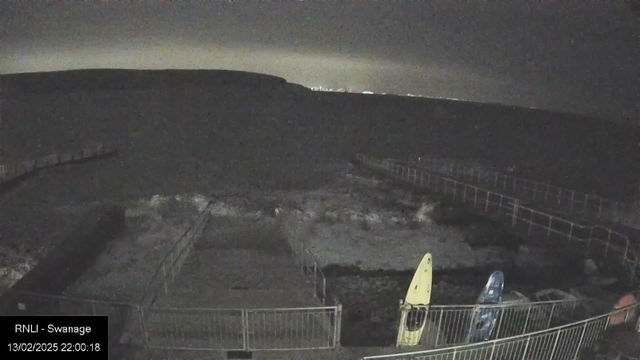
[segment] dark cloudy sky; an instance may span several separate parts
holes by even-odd
[[[427,96],[509,104],[587,114],[616,119],[640,119],[640,65],[639,20],[623,2],[574,0],[552,1],[499,1],[490,5],[480,1],[447,0],[425,1],[234,1],[94,1],[88,2],[1,0],[0,5],[0,74],[86,68],[128,68],[149,69],[180,68],[231,69],[260,72],[279,76],[304,85],[401,94],[413,93]]]

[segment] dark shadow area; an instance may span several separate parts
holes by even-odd
[[[14,299],[14,291],[20,291],[53,295],[61,295],[67,287],[80,277],[92,264],[108,243],[116,238],[126,227],[123,207],[109,205],[100,207],[87,212],[72,232],[30,271],[17,282],[2,298],[3,312],[9,314],[38,314],[55,313],[57,309],[49,309],[43,308],[38,304],[31,304],[26,300],[19,297]],[[23,304],[23,309],[19,310],[18,303]]]
[[[208,193],[223,185],[249,186],[272,188],[321,186],[326,183],[321,166],[347,158],[359,151],[375,156],[405,158],[411,154],[427,154],[485,162],[497,168],[515,165],[529,178],[619,199],[627,199],[637,191],[637,174],[640,170],[640,154],[637,150],[638,130],[629,126],[581,116],[505,106],[408,97],[314,92],[279,78],[258,74],[218,71],[150,71],[85,70],[55,73],[6,75],[1,77],[5,88],[1,142],[8,153],[27,157],[34,152],[76,146],[79,141],[114,142],[121,151],[121,160],[96,172],[95,194],[104,193],[102,181],[116,182],[123,192],[117,196],[129,198],[139,194],[174,193],[181,191]]]
[[[46,167],[35,169],[33,171],[27,172],[19,176],[9,179],[4,182],[0,183],[0,196],[20,186],[23,181],[26,181],[30,178],[39,174],[74,165],[84,164],[101,160],[113,158],[118,155],[117,150],[114,149],[113,151],[102,155],[93,156],[89,158],[84,158],[78,155],[73,155],[70,161],[63,163],[46,165]]]
[[[343,306],[342,333],[341,342],[342,346],[395,346],[399,317],[399,300],[404,298],[414,271],[360,270],[351,267],[345,268],[333,266],[323,269],[327,278],[328,290],[339,298]],[[567,290],[575,284],[576,277],[569,275],[560,277],[552,274],[542,277],[533,275],[528,271],[515,266],[505,267],[486,266],[460,269],[434,270],[433,278],[432,304],[474,304],[489,275],[495,270],[501,270],[506,274],[505,293],[515,290],[529,296],[541,289],[554,288]]]

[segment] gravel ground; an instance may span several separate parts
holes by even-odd
[[[434,269],[444,269],[474,267],[503,263],[512,259],[514,253],[499,247],[472,247],[465,241],[465,232],[455,227],[438,224],[429,219],[435,204],[429,199],[410,199],[410,194],[403,192],[385,193],[375,189],[362,188],[358,187],[326,189],[309,194],[306,199],[298,199],[298,207],[284,216],[283,224],[286,232],[291,236],[303,240],[322,266],[336,265],[345,266],[355,265],[364,270],[406,270],[415,268],[426,251],[434,255]]]

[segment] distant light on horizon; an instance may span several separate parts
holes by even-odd
[[[347,93],[362,94],[373,95],[371,94],[384,95],[388,95],[388,93],[377,93],[372,91],[366,90],[362,91],[345,88],[338,88],[336,89],[327,87],[319,86],[313,86],[308,88],[313,91],[324,92],[332,92]],[[419,98],[436,99],[456,101],[467,101],[462,99],[453,97],[443,97],[423,95],[417,94],[410,93],[406,94],[392,94],[390,95],[398,96],[415,97]]]

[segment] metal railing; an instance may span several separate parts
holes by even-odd
[[[509,194],[532,201],[546,203],[554,207],[567,211],[596,219],[618,222],[623,218],[625,213],[632,212],[634,206],[602,197],[527,179],[508,175],[475,167],[467,166],[450,161],[426,157],[411,156],[410,162],[428,170],[445,174],[473,185],[489,187],[496,189],[503,193]]]
[[[306,246],[302,240],[298,239],[298,235],[294,232],[289,233],[284,231],[283,235],[287,242],[292,252],[294,259],[300,268],[302,272],[313,285],[317,296],[321,301],[323,305],[326,305],[327,298],[326,289],[326,278],[316,258]]]
[[[96,144],[96,145],[88,147],[74,153],[55,153],[40,158],[23,161],[16,164],[4,164],[0,165],[0,184],[22,176],[35,171],[54,166],[85,160],[96,157],[105,156],[116,152],[115,147],[110,144]]]
[[[337,347],[339,343],[342,307],[335,299],[332,306],[291,308],[234,309],[166,307],[157,302],[161,294],[168,295],[176,278],[180,274],[181,268],[210,219],[209,208],[214,204],[210,201],[192,225],[167,253],[145,289],[142,300],[148,348],[197,351],[212,350],[282,350],[305,349],[328,349]],[[313,281],[314,293],[326,306],[326,280],[314,257],[301,242],[287,238],[296,262],[300,267],[302,272]]]
[[[319,279],[313,295],[319,296],[320,289],[323,302],[332,305],[318,307],[235,309],[197,308],[175,308],[154,306],[160,294],[169,292],[194,244],[200,236],[209,219],[210,202],[191,226],[169,250],[146,288],[140,305],[12,291],[5,299],[12,299],[2,307],[22,314],[43,315],[51,314],[82,315],[110,315],[111,339],[116,339],[120,342],[139,346],[149,349],[208,351],[221,350],[270,350],[331,349],[338,347],[340,338],[342,307],[335,297],[326,298],[324,277],[313,257],[301,244],[298,248],[305,257],[300,261],[303,271],[314,275],[314,279]]]
[[[209,216],[209,212],[212,202],[209,202],[203,211],[201,211],[194,222],[169,250],[152,276],[141,297],[141,303],[147,310],[155,303],[161,294],[168,295],[171,286],[175,280],[176,276],[180,274],[181,268],[191,252],[195,243],[202,233],[208,222]]]
[[[545,360],[573,360],[577,358],[582,350],[591,346],[609,326],[612,319],[621,318],[625,321],[632,321],[640,308],[640,302],[631,306],[585,320],[544,330],[511,337],[464,345],[429,350],[374,356],[363,357],[362,360],[386,359],[403,360],[496,360],[500,359]]]
[[[529,332],[539,331],[570,322],[576,314],[581,301],[572,299],[573,300],[562,300],[514,304],[486,305],[441,305],[421,306],[401,305],[400,310],[401,314],[400,319],[406,319],[406,324],[400,328],[399,338],[409,338],[416,335],[415,329],[422,328],[421,338],[418,344],[423,347],[432,348],[464,344],[468,342],[468,335],[473,325],[473,316],[485,309],[495,309],[496,326],[491,335],[491,339],[497,339],[525,334]]]
[[[150,348],[162,348],[182,350],[243,350],[247,351],[260,350],[327,349],[336,348],[339,343],[339,320],[341,316],[341,307],[337,306],[324,307],[247,309],[169,308],[153,308],[145,313],[148,336],[147,343]]]
[[[433,192],[444,195],[484,214],[507,222],[513,230],[526,235],[534,239],[545,239],[550,245],[571,247],[575,251],[584,251],[594,256],[604,257],[613,265],[618,264],[624,267],[633,281],[637,281],[638,273],[638,258],[627,237],[610,229],[599,226],[588,227],[529,207],[522,206],[519,199],[472,185],[457,181],[431,172],[410,167],[388,159],[382,160],[358,154],[357,157],[364,165],[387,174],[394,178],[417,186],[429,188]]]

